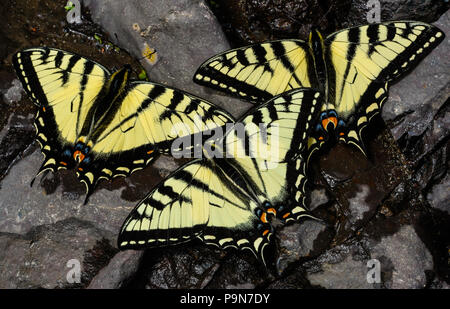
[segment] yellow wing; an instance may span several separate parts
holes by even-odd
[[[195,134],[200,135],[204,132],[222,126],[226,123],[234,121],[231,115],[208,102],[187,93],[155,83],[145,82],[131,82],[117,104],[120,107],[116,110],[110,110],[111,116],[107,115],[100,125],[91,133],[89,140],[92,144],[91,152],[93,159],[85,164],[83,160],[80,165],[83,172],[77,171],[78,177],[89,187],[94,186],[98,180],[121,176],[125,177],[136,171],[144,168],[156,157],[156,153],[165,153],[170,155],[177,151],[186,151],[172,146],[176,139],[186,138],[191,139]],[[191,145],[190,153],[194,152],[194,145]]]
[[[203,159],[190,162],[179,169],[161,183],[142,201],[135,208],[126,219],[121,229],[118,239],[118,245],[120,249],[134,248],[138,249],[176,244],[198,238],[206,243],[225,248],[232,247],[250,250],[256,254],[261,255],[271,233],[269,224],[261,225],[255,213],[257,206],[244,190],[234,182],[232,174],[224,175],[224,170],[214,164],[212,160]],[[268,230],[264,235],[253,231]]]
[[[194,75],[194,82],[214,88],[253,102],[261,103],[275,96],[288,90],[303,87],[317,87],[312,55],[309,46],[301,40],[280,40],[233,49],[215,56],[209,59],[202,64]]]
[[[307,178],[306,174],[307,166],[307,137],[313,122],[311,113],[317,109],[316,105],[320,100],[320,93],[310,89],[297,89],[276,97],[264,104],[253,109],[229,130],[222,141],[214,141],[211,150],[219,149],[219,157],[208,154],[207,159],[192,161],[182,167],[156,187],[143,201],[138,204],[125,221],[118,238],[119,249],[142,248],[175,244],[199,237],[203,242],[223,248],[231,247],[250,250],[264,262],[263,250],[269,242],[273,229],[270,222],[270,216],[274,215],[286,222],[308,215],[305,204]],[[261,122],[269,124],[267,128],[260,127]],[[263,135],[271,135],[268,140]],[[263,157],[269,151],[270,155]]]
[[[335,110],[339,118],[344,122],[339,136],[343,141],[355,145],[364,151],[363,145],[361,141],[361,133],[372,117],[378,113],[388,96],[388,87],[390,83],[412,68],[443,40],[445,34],[433,26],[422,22],[406,21],[395,21],[378,24],[374,24],[351,28],[339,31],[331,35],[325,40],[326,52],[326,59],[329,85],[327,103],[324,109]]]
[[[14,55],[13,63],[17,73],[29,95],[40,108],[35,121],[38,140],[45,158],[38,174],[48,170],[55,171],[61,168],[76,168],[77,175],[87,188],[86,201],[99,180],[128,175],[146,166],[161,153],[171,154],[175,151],[187,150],[181,146],[173,148],[173,142],[179,138],[191,138],[207,130],[217,128],[228,122],[234,122],[231,115],[210,103],[187,93],[161,85],[147,82],[128,82],[127,76],[128,67],[111,74],[102,66],[86,58],[64,51],[44,47],[24,50]],[[187,151],[193,151],[196,145],[192,145]]]
[[[265,209],[271,208],[279,219],[283,221],[297,220],[306,213],[306,201],[307,165],[309,157],[308,138],[314,127],[315,120],[320,109],[322,97],[320,92],[312,89],[299,88],[284,93],[251,110],[240,122],[243,126],[236,125],[225,137],[225,144],[226,156],[230,162],[244,176],[257,199]]]
[[[99,96],[110,73],[101,65],[90,60],[65,51],[44,47],[26,49],[17,53],[13,57],[13,64],[17,74],[28,95],[39,108],[35,121],[38,141],[45,158],[39,173],[48,170],[55,171],[60,168],[73,168],[73,161],[65,159],[64,153],[70,152],[79,137],[90,112],[94,108],[94,103]]]

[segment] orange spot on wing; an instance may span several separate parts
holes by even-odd
[[[340,136],[344,136],[346,134],[344,132],[340,132],[339,134]]]
[[[285,214],[281,217],[284,219],[288,217],[289,215],[290,217],[290,213],[289,212]]]
[[[67,163],[62,161],[61,160],[60,164],[66,166],[67,166]]]
[[[42,109],[45,113],[46,111],[46,110],[44,106]]]
[[[276,210],[273,208],[269,208],[268,210],[267,208],[267,213],[272,213],[270,214],[276,215]]]
[[[325,137],[321,136],[320,135],[319,140],[323,140],[324,138]]]
[[[266,235],[269,233],[269,230],[266,230],[262,233],[264,237]]]
[[[73,157],[76,161],[81,162],[84,160],[85,156],[81,151],[78,150],[74,152]]]
[[[80,166],[78,169],[79,171],[83,171],[83,170]]]
[[[329,117],[327,118],[322,120],[322,125],[325,130],[326,130],[328,125],[330,122],[333,123],[335,129],[337,126],[337,122],[338,122],[336,117]]]
[[[263,223],[268,223],[267,219],[267,215],[266,212],[263,212],[260,218]]]
[[[154,151],[155,150],[151,150],[147,151],[147,155],[148,153],[149,155],[153,153]]]

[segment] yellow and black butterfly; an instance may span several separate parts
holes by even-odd
[[[319,109],[321,97],[320,92],[309,88],[292,90],[275,97],[263,104],[254,108],[228,129],[222,137],[206,141],[203,149],[205,157],[201,159],[196,159],[184,165],[163,181],[141,201],[129,215],[122,226],[118,239],[119,249],[138,249],[176,244],[198,238],[204,242],[223,248],[231,247],[250,250],[264,262],[263,249],[268,243],[273,231],[270,217],[274,216],[283,222],[288,222],[309,215],[305,205],[307,193],[307,157],[309,153],[307,143],[308,137]]]
[[[45,159],[37,175],[48,170],[55,172],[59,169],[76,169],[77,177],[86,185],[87,193],[85,203],[98,181],[103,178],[108,179],[118,176],[127,176],[135,171],[143,168],[156,158],[158,153],[170,153],[172,141],[183,136],[197,133],[206,128],[214,128],[235,120],[228,113],[205,101],[187,93],[155,83],[135,81],[129,81],[131,67],[127,66],[111,74],[106,68],[95,62],[72,53],[47,47],[38,47],[20,51],[13,56],[13,65],[27,93],[39,108],[35,121],[38,141]]]
[[[318,124],[310,142],[312,150],[320,146],[330,133],[331,128],[335,132],[337,139],[353,145],[365,152],[361,137],[362,131],[373,116],[379,112],[388,95],[388,85],[413,67],[444,39],[444,33],[434,26],[425,23],[413,21],[394,21],[349,28],[336,32],[325,38],[316,29],[310,33],[308,42],[294,39],[278,40],[234,49],[215,56],[203,63],[194,75],[194,81],[223,91],[254,102],[260,102],[290,89],[301,87],[311,87],[319,89],[325,96]]]

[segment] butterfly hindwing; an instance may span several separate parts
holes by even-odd
[[[118,240],[119,249],[155,247],[176,244],[198,238],[209,244],[224,248],[232,247],[249,249],[253,252],[260,254],[266,241],[262,241],[261,237],[267,237],[271,235],[259,236],[256,232],[258,219],[254,212],[256,206],[243,190],[235,185],[229,175],[223,175],[224,170],[207,159],[199,159],[186,164],[162,182],[142,201],[138,204],[125,221],[121,229]]]
[[[315,119],[319,111],[322,98],[320,92],[312,89],[302,89],[298,88],[273,98],[250,112],[240,121],[245,127],[245,131],[240,135],[238,129],[228,133],[225,138],[227,151],[232,153],[230,160],[251,184],[251,187],[262,204],[267,201],[276,216],[283,221],[296,220],[307,213],[306,200],[307,165],[309,152],[308,145],[308,138],[313,128]]]

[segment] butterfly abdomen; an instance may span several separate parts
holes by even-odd
[[[309,44],[311,49],[313,53],[315,71],[317,76],[316,76],[318,83],[318,90],[323,92],[326,88],[327,78],[327,72],[324,54],[325,50],[323,38],[321,34],[318,30],[314,29],[310,34],[309,39]]]

